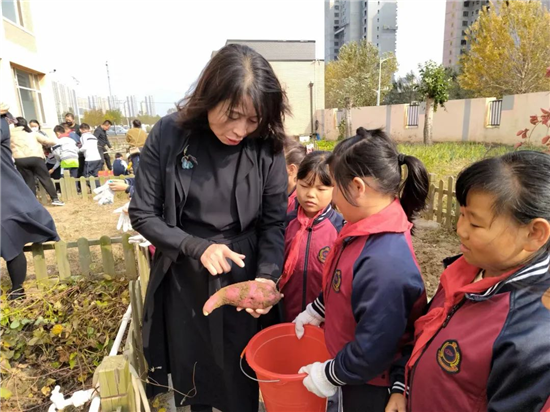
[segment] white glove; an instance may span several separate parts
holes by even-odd
[[[129,243],[135,244],[139,244],[139,246],[146,247],[150,246],[151,244],[150,242],[141,235],[137,235],[129,237]]]
[[[297,316],[294,320],[296,336],[300,339],[304,336],[304,325],[309,324],[315,326],[320,326],[320,324],[324,322],[324,318],[319,315],[313,308],[311,303],[307,305],[306,309]]]
[[[96,193],[94,200],[98,201],[99,206],[100,205],[111,204],[114,202],[114,193],[109,187],[109,182],[108,182],[103,185],[95,189],[94,188],[94,193]]]
[[[337,386],[334,386],[327,378],[325,372],[325,368],[328,361],[324,363],[318,362],[302,367],[297,373],[307,373],[308,375],[303,381],[304,386],[311,392],[322,398],[327,398],[335,394],[337,390]]]
[[[128,212],[129,202],[120,208],[116,209],[113,213],[120,213],[119,221],[118,222],[117,226],[117,230],[121,230],[124,232],[128,232],[126,231],[132,230],[132,228]]]

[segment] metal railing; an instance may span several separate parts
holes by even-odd
[[[407,106],[407,127],[417,127],[418,125],[419,113],[419,104],[417,103],[411,103],[411,104]]]
[[[501,120],[502,104],[502,100],[494,100],[489,103],[489,117],[488,126],[495,127],[500,126]]]

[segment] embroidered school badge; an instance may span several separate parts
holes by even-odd
[[[324,263],[330,251],[330,247],[328,246],[326,246],[321,249],[318,254],[318,260],[322,263]]]
[[[458,373],[460,370],[461,356],[461,352],[457,341],[453,340],[447,340],[441,346],[436,353],[437,361],[440,367],[445,371],[449,373]]]
[[[332,286],[333,290],[337,293],[341,292],[340,291],[342,281],[342,277],[341,270],[337,269],[333,277]]]

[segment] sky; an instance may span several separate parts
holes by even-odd
[[[324,0],[42,0],[32,0],[33,16],[39,51],[46,65],[60,81],[75,88],[79,96],[97,95],[108,96],[109,92],[106,70],[106,60],[109,64],[112,94],[121,100],[134,94],[139,102],[147,95],[153,95],[158,114],[163,115],[182,97],[197,78],[213,52],[224,46],[227,39],[316,40],[316,59],[324,59]],[[398,0],[397,56],[400,76],[417,68],[418,64],[430,59],[440,63],[442,59],[445,0]]]

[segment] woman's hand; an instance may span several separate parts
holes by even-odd
[[[391,395],[385,410],[385,412],[406,412],[406,402],[405,398],[403,394],[395,393]]]
[[[113,191],[125,191],[129,186],[124,180],[120,179],[114,179],[110,181],[109,182],[109,188]]]
[[[231,260],[241,268],[245,266],[244,260],[246,256],[235,252],[234,252],[225,245],[219,244],[211,244],[201,256],[200,260],[204,267],[214,276],[224,273],[227,273],[232,269],[227,259]]]
[[[268,313],[272,308],[272,306],[270,306],[264,309],[257,309],[255,310],[250,308],[246,308],[238,307],[237,310],[239,312],[245,309],[247,313],[248,313],[255,318],[259,318],[262,315],[264,315]],[[268,282],[272,284],[273,288],[276,288],[276,283],[271,280],[263,278],[257,278],[254,280],[260,282],[269,283]]]

